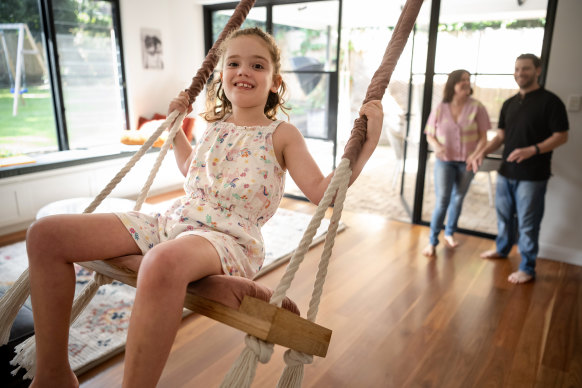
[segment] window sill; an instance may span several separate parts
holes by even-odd
[[[101,148],[95,149],[73,150],[34,155],[35,162],[33,163],[1,167],[0,170],[0,179],[24,175],[34,173],[87,164],[126,157],[130,157],[138,151],[141,146],[124,146],[112,151],[111,146],[105,149]],[[157,152],[160,149],[150,148],[146,153]]]

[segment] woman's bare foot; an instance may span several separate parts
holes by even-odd
[[[489,250],[480,254],[480,257],[483,258],[491,259],[500,258],[506,258],[495,250]]]
[[[510,282],[516,284],[520,284],[528,282],[532,280],[533,280],[533,276],[526,273],[522,271],[517,271],[509,275],[508,280]]]
[[[445,241],[449,247],[454,248],[458,246],[459,244],[454,238],[451,234],[451,236],[446,236],[445,234],[444,239]]]
[[[430,244],[423,249],[422,254],[427,257],[434,257],[436,254],[436,247]]]

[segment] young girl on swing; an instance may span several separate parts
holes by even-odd
[[[139,269],[135,301],[130,321],[126,348],[123,387],[154,387],[158,382],[180,323],[187,284],[209,275],[222,274],[252,278],[260,268],[264,255],[260,228],[275,212],[283,194],[285,171],[289,173],[308,199],[316,204],[321,200],[333,174],[324,177],[308,150],[305,142],[297,127],[275,118],[278,109],[283,107],[282,94],[287,90],[280,74],[280,55],[272,37],[257,28],[234,31],[222,44],[220,75],[209,88],[207,110],[203,116],[211,123],[194,149],[180,130],[176,136],[173,149],[178,167],[185,176],[185,196],[177,200],[166,213],[152,216],[140,213],[57,215],[40,219],[29,228],[27,236],[31,289],[36,335],[36,372],[31,387],[77,387],[78,382],[68,363],[68,331],[75,286],[74,262],[109,259],[135,271]],[[370,101],[359,110],[368,120],[367,138],[352,170],[351,185],[378,144],[383,117],[380,101]],[[169,111],[191,112],[186,93],[182,93],[170,103]]]

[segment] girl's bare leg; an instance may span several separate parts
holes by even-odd
[[[155,387],[161,375],[180,324],[184,300],[188,283],[209,275],[223,273],[218,254],[210,242],[200,236],[185,236],[180,238],[159,244],[146,253],[141,263],[138,276],[136,297],[130,320],[126,349],[123,387]]]
[[[70,367],[68,360],[68,343],[69,325],[75,286],[75,276],[73,262],[77,262],[110,258],[125,255],[142,253],[118,218],[112,214],[84,214],[82,215],[61,215],[46,217],[35,222],[29,229],[27,235],[27,251],[29,259],[29,269],[36,341],[36,375],[30,387],[78,387],[78,382]]]

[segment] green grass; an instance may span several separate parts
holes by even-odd
[[[0,157],[47,150],[57,150],[57,144],[55,124],[50,90],[42,87],[29,87],[28,92],[23,93],[24,103],[19,102],[17,115],[13,116],[14,95],[10,93],[10,89],[0,89]]]

